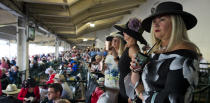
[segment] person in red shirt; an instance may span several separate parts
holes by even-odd
[[[49,74],[49,79],[46,83],[46,84],[50,84],[54,83],[54,78],[56,74],[54,70],[50,67],[51,68],[49,68],[44,72],[47,74]]]
[[[37,85],[36,86],[36,81],[34,79],[30,78],[24,81],[23,82],[22,87],[18,95],[18,100],[23,101],[23,103],[39,103],[40,97],[39,89]]]

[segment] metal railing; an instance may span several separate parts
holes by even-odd
[[[197,87],[193,93],[193,103],[210,103],[210,68],[200,68],[199,73],[199,82]]]

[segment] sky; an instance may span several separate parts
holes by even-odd
[[[17,45],[14,43],[9,43],[9,41],[7,40],[0,39],[0,57],[7,57],[11,59],[12,57],[16,57],[17,55]],[[51,46],[42,46],[34,44],[29,44],[29,56],[31,56],[37,54],[41,54],[54,53],[55,51],[55,47]],[[63,47],[59,47],[59,51],[63,51]]]

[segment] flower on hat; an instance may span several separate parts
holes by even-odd
[[[141,24],[140,20],[137,19],[137,18],[133,18],[129,20],[128,23],[128,28],[136,32],[139,32],[140,27],[141,29]]]

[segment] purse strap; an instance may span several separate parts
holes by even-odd
[[[160,40],[156,42],[152,47],[153,48],[150,48],[148,52],[147,51],[146,55],[149,54],[150,54],[150,53],[154,47],[156,45],[160,43]]]

